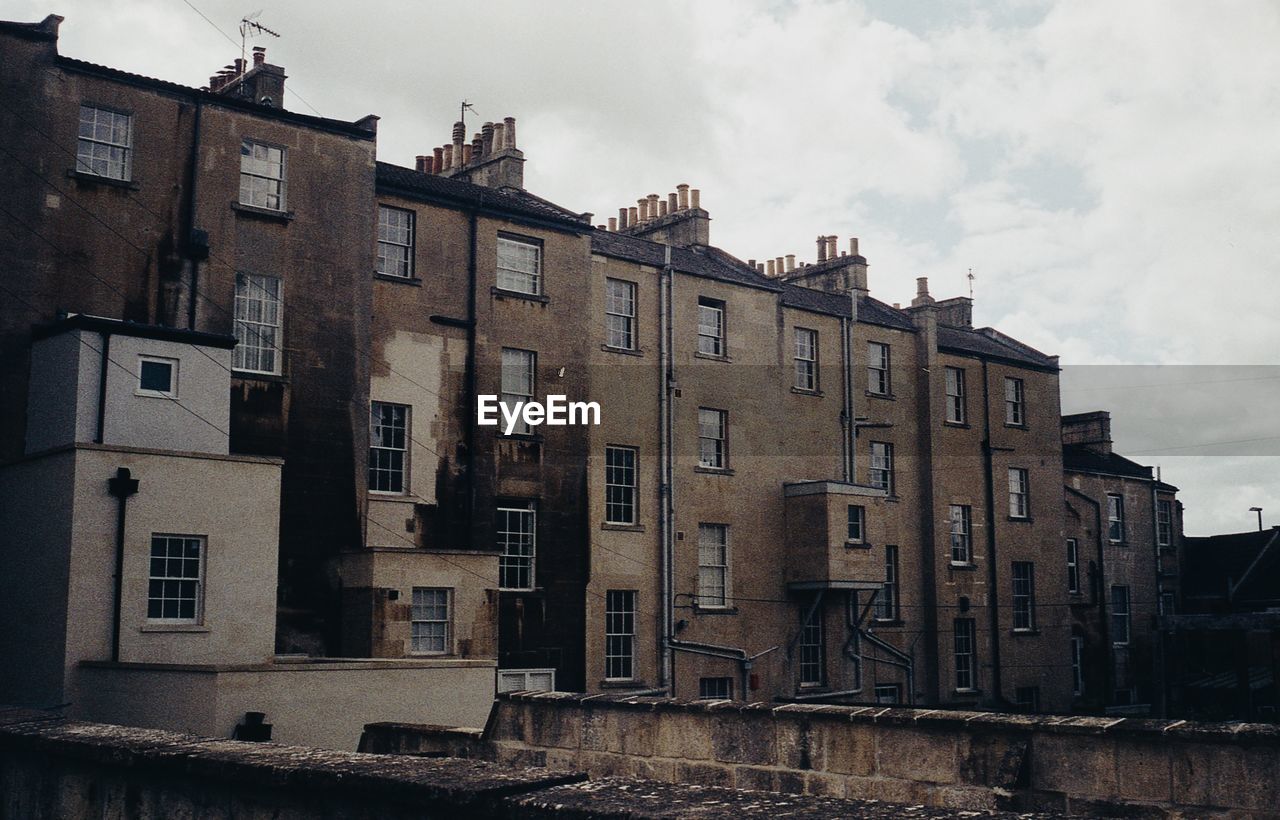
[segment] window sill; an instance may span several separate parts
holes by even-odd
[[[276,374],[233,369],[231,374],[233,378],[271,382],[282,382],[287,383],[289,378],[281,374]]]
[[[870,542],[862,540],[856,541],[846,540],[844,546],[848,549],[863,549],[867,550],[871,549],[873,545]]]
[[[232,210],[248,217],[259,218],[270,221],[286,224],[295,218],[294,212],[274,210],[246,204],[236,201],[232,201],[230,206]]]
[[[208,633],[212,630],[206,625],[193,623],[177,623],[149,622],[139,626],[139,631],[145,633]]]
[[[375,280],[379,280],[420,287],[422,286],[422,279],[415,277],[405,277],[391,274],[387,274],[375,271],[373,275]]]
[[[700,605],[696,603],[693,606],[693,610],[696,614],[703,615],[736,615],[740,613],[736,606],[720,606]]]
[[[382,502],[405,503],[411,504],[416,503],[417,498],[409,493],[388,491],[368,490],[369,499]]]
[[[409,651],[406,656],[413,658],[432,659],[440,659],[456,657],[455,653],[449,652]]]
[[[1126,548],[1130,546],[1129,542],[1126,540],[1114,540],[1108,539],[1108,546]]]
[[[981,691],[975,688],[958,688],[953,690],[953,694],[958,697],[967,698],[974,698],[980,696]]]
[[[823,391],[816,389],[807,389],[792,386],[791,391],[794,394],[815,397],[823,397]]]
[[[865,391],[865,396],[885,400],[896,400],[896,396],[892,393],[879,393],[867,390],[869,391]]]
[[[701,466],[697,466],[693,468],[693,472],[703,474],[716,475],[731,476],[735,474],[733,470],[729,468],[717,468]]]
[[[950,569],[955,570],[971,571],[977,569],[975,562],[961,562],[951,561],[949,565]]]
[[[95,185],[102,185],[135,191],[140,190],[140,185],[134,181],[112,178],[78,170],[73,168],[66,171],[66,176],[77,181]]]
[[[1022,629],[1016,628],[1011,630],[1010,629],[1010,634],[1015,637],[1026,636],[1034,637],[1038,636],[1042,633],[1039,628],[1032,628]]]
[[[604,531],[630,532],[641,533],[646,531],[645,526],[640,524],[622,524],[605,522],[600,524],[600,529]]]
[[[550,299],[546,295],[540,294],[534,294],[503,289],[493,285],[490,290],[491,296],[500,299],[505,299],[510,298],[544,304],[550,303]]]
[[[710,354],[699,351],[695,351],[692,356],[696,359],[701,359],[720,362],[729,363],[732,361],[731,357],[727,354]]]
[[[1029,516],[1008,516],[1006,521],[1014,523],[1025,523],[1030,524],[1034,522],[1033,518]]]
[[[134,396],[150,398],[167,399],[173,401],[178,399],[176,392],[165,392],[152,390],[134,389]]]
[[[544,442],[544,438],[542,434],[536,433],[520,433],[514,432],[510,434],[505,434],[500,432],[501,428],[498,426],[498,439],[508,441],[538,443],[540,444]]]
[[[620,348],[605,344],[601,344],[601,350],[605,352],[629,356],[642,357],[645,355],[644,351],[637,349]]]
[[[945,420],[943,423],[944,426],[959,429],[971,429],[971,425],[963,421],[957,421]]]
[[[517,588],[499,587],[498,590],[501,593],[516,594],[534,594],[539,593],[543,590],[537,587],[525,588]]]
[[[888,619],[884,619],[877,617],[873,617],[872,620],[874,624],[882,626],[891,626],[896,627],[905,625],[905,622],[899,617]]]
[[[1028,430],[1029,426],[1025,423],[1015,423],[1005,422],[1004,427],[1012,429]]]
[[[635,678],[627,679],[605,679],[599,682],[600,689],[626,689],[647,688],[643,680]]]

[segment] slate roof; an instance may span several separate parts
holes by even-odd
[[[683,273],[776,292],[783,288],[780,284],[760,274],[745,263],[718,249],[705,247],[691,248],[671,247],[672,267]],[[596,230],[592,236],[592,249],[594,253],[657,267],[665,265],[665,244],[614,232]]]
[[[1202,537],[1188,537],[1184,539],[1183,571],[1182,578],[1184,594],[1188,596],[1226,597],[1228,579],[1240,585],[1233,595],[1237,602],[1273,602],[1280,598],[1280,528],[1274,527],[1266,530]],[[1254,565],[1261,552],[1261,559]]]
[[[553,226],[584,232],[592,229],[588,218],[521,190],[492,188],[433,174],[422,173],[413,169],[378,161],[376,168],[376,178],[378,191],[398,193],[415,198],[422,198],[465,207],[476,207],[485,212],[520,216]]]
[[[1049,356],[990,327],[971,329],[938,325],[938,348],[979,355],[986,358],[1011,362],[1020,365],[1057,371],[1059,367],[1056,358]]]
[[[1082,444],[1064,444],[1063,449],[1063,464],[1065,470],[1123,476],[1149,480],[1154,477],[1152,468],[1137,463],[1116,453],[1101,453]]]

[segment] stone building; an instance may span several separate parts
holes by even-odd
[[[279,516],[250,516],[270,546],[275,606],[256,599],[254,658],[202,656],[219,619],[208,607],[157,654],[141,648],[129,665],[97,648],[58,667],[105,683],[98,701],[60,692],[87,716],[146,721],[140,706],[165,680],[150,663],[178,665],[189,703],[219,702],[198,730],[224,735],[228,721],[264,702],[276,723],[305,709],[283,694],[282,674],[308,672],[314,716],[480,725],[494,690],[666,691],[680,697],[878,702],[1063,711],[1072,708],[1073,607],[1063,538],[1088,536],[1061,501],[1064,466],[1057,360],[991,328],[973,328],[970,298],[933,299],[923,278],[910,307],[891,306],[870,296],[867,258],[824,234],[814,262],[741,260],[711,244],[709,215],[696,188],[643,197],[603,225],[526,192],[514,118],[484,125],[468,140],[464,125],[411,169],[375,161],[376,117],[342,123],[282,109],[285,75],[259,52],[195,90],[58,56],[56,16],[40,24],[0,25],[6,68],[0,88],[0,162],[15,185],[0,249],[11,271],[0,313],[0,470],[16,487],[51,429],[34,352],[50,329],[107,321],[117,334],[213,348],[222,356],[219,455],[279,470]],[[486,396],[509,407],[554,396],[599,404],[599,424],[488,426],[476,422]],[[136,567],[151,532],[125,535],[135,574],[125,589],[155,580]],[[206,537],[210,563],[217,538],[194,522],[155,531]],[[207,506],[235,510],[250,502],[207,489]],[[157,719],[187,729],[195,719],[179,708]],[[94,445],[79,433],[42,447]],[[125,625],[144,634],[157,631],[150,615]],[[0,697],[32,703],[30,689],[0,691]],[[20,572],[6,577],[16,590],[34,579]]]
[[[1180,595],[1178,558],[1182,548],[1182,508],[1176,497],[1177,488],[1158,480],[1151,468],[1135,463],[1112,450],[1110,413],[1101,411],[1063,416],[1062,431],[1065,475],[1067,588],[1072,618],[1072,687],[1077,709],[1164,712],[1165,700],[1157,618],[1176,614]]]

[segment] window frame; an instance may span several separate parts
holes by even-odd
[[[808,621],[804,617],[808,610],[802,608],[800,622],[800,633],[797,640],[797,663],[798,683],[800,688],[820,688],[826,686],[825,608],[820,602],[809,614]]]
[[[796,326],[793,330],[794,344],[793,357],[795,389],[807,392],[817,392],[819,388],[819,334],[817,330]],[[801,340],[808,340],[803,346]]]
[[[698,568],[697,591],[695,602],[698,609],[728,609],[733,606],[732,589],[732,555],[729,524],[698,522]],[[717,561],[708,559],[708,548],[718,550]],[[719,585],[708,584],[706,580],[712,574],[718,575]],[[720,536],[718,541],[708,541],[707,534],[719,532]]]
[[[495,285],[500,291],[528,296],[540,297],[545,295],[543,257],[543,241],[534,238],[499,232],[496,239],[495,264]],[[534,268],[533,272],[503,264],[503,248],[512,246],[533,251]],[[527,282],[515,281],[520,277],[525,277]]]
[[[1014,704],[1020,712],[1033,714],[1039,713],[1041,700],[1040,693],[1040,686],[1020,686],[1015,688]]]
[[[699,678],[699,689],[698,700],[733,700],[734,679],[730,676],[710,676]],[[717,691],[713,693],[709,692],[714,682]]]
[[[287,213],[287,202],[288,150],[286,146],[248,137],[242,137],[241,142],[240,186],[237,200],[240,205],[272,212]],[[245,147],[260,147],[269,151],[278,151],[280,156],[279,167],[279,177],[274,177],[252,170],[246,170],[245,163],[247,158],[260,163],[265,161],[270,165],[270,159],[260,160],[253,156],[253,152],[245,153]],[[248,190],[249,196],[246,201],[245,178],[252,180],[261,179],[275,183],[275,194],[278,204],[274,206],[253,201],[254,197],[254,188],[251,183]],[[268,201],[272,194],[268,192],[266,196]]]
[[[868,464],[868,482],[871,487],[885,490],[888,496],[895,496],[894,451],[894,446],[892,442],[876,441],[869,441],[870,456]],[[877,454],[877,448],[881,448],[879,458]]]
[[[698,467],[705,470],[725,471],[729,468],[728,423],[728,410],[709,407],[698,407]],[[718,432],[717,436],[708,436],[703,433],[708,429],[704,414],[715,414],[715,423]],[[713,458],[707,459],[708,450],[704,442],[710,442]]]
[[[950,424],[961,425],[967,424],[967,415],[966,372],[964,368],[949,366],[945,366],[945,384],[946,406],[945,421]]]
[[[1026,414],[1025,385],[1024,379],[1015,377],[1005,376],[1005,425],[1013,427],[1027,427]],[[1010,388],[1014,390],[1010,397]]]
[[[410,602],[410,654],[417,656],[441,656],[454,654],[453,647],[454,629],[453,625],[454,609],[453,603],[454,589],[446,587],[422,587],[416,586],[411,589]],[[439,637],[441,649],[422,649],[418,647],[419,636],[416,629],[418,624],[443,625],[443,635],[420,636],[434,640]],[[419,604],[419,592],[443,595],[443,604]],[[428,607],[435,609],[443,607],[444,618],[421,618],[417,617],[422,609]]]
[[[535,400],[537,392],[537,365],[538,355],[536,351],[518,348],[503,347],[500,352],[499,395],[499,404],[514,409],[517,402],[527,403]],[[533,426],[525,421],[522,412],[512,428],[511,436],[528,436],[533,434]],[[515,377],[526,383],[520,386],[528,389],[528,393],[516,392],[507,388],[514,385],[514,381],[508,382],[509,371]],[[513,362],[518,355],[521,360],[521,373],[516,374],[513,367],[509,369],[508,364],[509,357]],[[499,427],[500,435],[506,435]]]
[[[145,619],[148,624],[163,625],[198,625],[203,623],[206,593],[206,576],[208,535],[152,532],[148,555],[148,581]],[[163,613],[165,602],[177,600],[180,613],[182,602],[190,600],[192,604],[192,616],[166,617]],[[190,542],[198,545],[198,554],[194,559],[185,555],[173,555],[168,552],[168,544],[174,541]],[[188,562],[195,561],[195,576],[169,574],[169,561],[180,561],[184,569]],[[165,584],[194,583],[192,595],[168,596]],[[156,550],[159,539],[166,541],[166,552],[157,557]],[[151,616],[152,601],[158,601],[161,607],[161,615]],[[157,560],[164,562],[164,575],[155,575],[155,564]],[[161,584],[159,597],[154,595],[157,583]]]
[[[973,566],[972,531],[972,510],[971,505],[949,504],[948,518],[950,526],[951,565]],[[961,557],[957,557],[957,547]]]
[[[527,592],[536,590],[537,546],[537,506],[535,500],[501,500],[495,508],[495,514],[506,517],[504,521],[495,520],[495,538],[499,552],[498,583],[500,591]],[[510,529],[511,514],[517,515],[520,522],[526,519],[530,522],[528,529]],[[512,546],[522,546],[520,537],[513,541],[510,536],[527,536],[527,554],[511,551]],[[509,581],[511,572],[516,573],[515,581],[527,573],[528,585],[509,585],[503,582]],[[505,523],[507,529],[502,528]]]
[[[75,173],[126,183],[132,182],[132,162],[134,149],[133,112],[93,103],[81,102],[77,124],[77,140]],[[100,139],[96,133],[100,112],[112,116],[111,129],[113,139],[116,124],[114,118],[123,118],[126,123],[125,143],[119,143],[111,139]],[[105,146],[109,155],[112,150],[121,151],[119,162],[120,174],[100,173],[93,169],[93,161],[103,161],[93,153],[93,146]],[[82,133],[86,124],[84,118],[86,110],[94,112],[93,122],[89,124],[96,135],[88,136]],[[116,162],[108,157],[105,161],[109,170]],[[91,148],[87,155],[81,150],[86,144]],[[85,161],[86,155],[89,161]]]
[[[1167,548],[1173,545],[1173,501],[1165,499],[1158,499],[1156,512],[1157,522],[1157,546]]]
[[[607,589],[605,600],[604,680],[611,682],[630,681],[635,679],[635,652],[638,590]]]
[[[699,296],[697,304],[697,353],[702,356],[725,358],[727,354],[727,306],[725,301],[708,297]],[[713,311],[716,317],[715,327],[703,323],[704,311]],[[703,349],[708,346],[714,349]],[[704,328],[712,332],[704,332]]]
[[[889,684],[875,684],[873,687],[873,697],[876,703],[880,705],[902,705],[902,693],[901,684],[895,683]],[[892,699],[885,700],[886,695]]]
[[[233,351],[232,371],[268,375],[280,375],[283,370],[283,319],[284,281],[281,277],[237,271],[235,275],[233,303],[233,333],[238,341]],[[266,317],[269,307],[274,307],[274,322],[250,318],[247,314],[251,314],[256,303],[261,303],[259,315]],[[255,364],[261,365],[263,359],[270,353],[271,368],[249,367],[250,350],[256,358]],[[268,282],[274,282],[274,294],[267,287]]]
[[[179,358],[161,356],[149,354],[139,354],[137,374],[138,382],[134,391],[135,395],[154,398],[175,399],[179,396]],[[163,364],[169,367],[169,390],[158,390],[145,387],[143,381],[143,372],[145,364]]]
[[[606,347],[616,350],[634,351],[638,350],[637,320],[638,306],[638,283],[606,276],[605,299],[605,313]],[[614,286],[622,286],[625,296],[616,296],[613,292]],[[625,344],[615,344],[615,333],[622,337]],[[613,320],[620,320],[622,326],[615,329]],[[620,312],[628,307],[630,312]],[[625,302],[620,307],[619,300]]]
[[[864,545],[867,543],[866,536],[866,509],[864,505],[857,505],[849,504],[847,508],[847,517],[846,544]]]
[[[955,691],[968,693],[977,691],[976,619],[971,617],[953,618],[953,659],[955,675]]]
[[[868,383],[867,392],[872,395],[881,396],[892,396],[891,359],[891,346],[887,343],[872,341],[868,341],[867,355]]]
[[[1031,520],[1029,472],[1028,468],[1014,467],[1008,467],[1009,487],[1009,518],[1016,520]]]
[[[386,205],[378,203],[377,249],[375,267],[375,272],[380,275],[405,280],[413,280],[415,272],[416,227],[416,214],[415,210]],[[402,248],[404,273],[388,271],[383,264],[392,260],[383,252],[385,248]],[[395,213],[405,215],[408,221],[407,228],[392,226],[383,219],[384,214]],[[402,242],[385,237],[392,230],[404,230],[407,235],[406,241]]]
[[[1035,592],[1034,561],[1013,561],[1011,570],[1012,590],[1011,599],[1013,632],[1035,632],[1037,628]],[[1024,574],[1020,578],[1020,571]]]
[[[368,491],[372,494],[380,495],[401,496],[410,494],[409,486],[411,447],[411,405],[370,400],[370,437],[368,459]],[[399,489],[375,488],[374,473],[395,478],[398,473]],[[384,453],[394,463],[394,453],[400,453],[399,466],[384,466],[380,463],[375,467],[375,462],[382,462]],[[385,437],[379,441],[375,439],[375,431],[378,427],[390,431],[392,443],[388,444]],[[389,424],[381,420],[380,409],[391,409],[393,418]],[[394,446],[395,435],[398,430],[402,438],[400,447]],[[402,422],[397,428],[396,420]],[[395,418],[397,409],[399,418]]]
[[[1065,542],[1067,553],[1067,570],[1068,592],[1072,594],[1080,594],[1079,555],[1078,538],[1066,538]]]
[[[1070,647],[1073,688],[1072,696],[1079,697],[1084,695],[1084,637],[1073,634],[1070,638]]]
[[[1126,536],[1125,501],[1123,494],[1117,493],[1107,493],[1107,530],[1108,544],[1123,544],[1127,542]]]
[[[900,579],[899,550],[897,545],[885,545],[885,557],[884,561],[885,577],[883,584],[877,596],[874,619],[881,622],[896,622],[900,620]]]
[[[1131,625],[1131,598],[1129,585],[1117,585],[1113,584],[1110,588],[1110,622],[1111,632],[1110,636],[1113,647],[1119,647],[1128,646],[1132,638]],[[1118,626],[1123,625],[1124,637],[1122,641],[1118,637]],[[1117,599],[1117,592],[1123,592],[1123,609],[1118,605],[1122,602]]]
[[[605,445],[605,524],[635,527],[639,523],[638,495],[639,463],[638,448],[624,445]],[[616,464],[612,462],[613,455],[626,453],[630,458],[630,464]],[[611,480],[619,476],[616,471],[629,472],[630,483],[621,484]],[[613,510],[621,507],[629,508],[629,518],[623,519],[614,517]],[[616,501],[612,499],[615,490],[625,491],[627,498]]]

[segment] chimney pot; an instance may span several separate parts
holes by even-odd
[[[700,189],[691,189],[690,192],[691,198],[690,207],[694,209],[700,209]]]
[[[506,127],[504,123],[495,123],[493,126],[493,151],[499,151],[504,150],[506,146]]]
[[[235,58],[234,63],[234,68],[237,75],[244,73],[245,67],[245,60],[242,58]]]
[[[433,149],[434,159],[434,172],[439,173],[445,170],[443,152],[443,147],[437,147]]]
[[[418,155],[415,159],[415,170],[420,173],[424,172],[427,158],[425,155]]]
[[[929,296],[928,285],[928,281],[927,277],[917,277],[917,296]]]
[[[677,184],[677,190],[678,202],[679,206],[678,209],[682,211],[688,209],[689,205],[689,184]]]
[[[471,162],[473,153],[473,146],[470,144],[462,144],[462,165],[465,166]]]
[[[664,200],[660,200],[658,203],[658,217],[664,217],[668,215],[668,203]]]
[[[748,264],[753,270],[757,268],[757,261],[753,258],[748,260]]]
[[[820,263],[827,261],[827,245],[825,236],[818,236],[816,241],[817,249],[817,262]]]
[[[828,259],[835,259],[837,255],[837,239],[836,235],[829,235],[827,238],[827,255]]]
[[[607,224],[607,230],[611,232],[616,232],[618,228],[618,217],[609,217]]]
[[[628,208],[623,207],[619,209],[618,224],[621,229],[625,229],[629,226],[628,217]]]
[[[857,237],[851,237],[849,241],[850,246],[849,251],[850,255],[859,255],[859,241]]]
[[[629,225],[634,227],[639,225],[639,212],[638,208],[633,206],[628,209],[629,213]]]
[[[766,261],[767,271],[767,276],[771,278],[776,275],[775,260],[771,259]]]
[[[757,271],[764,276],[765,272],[765,264],[760,262],[757,266]]]
[[[486,156],[490,155],[494,149],[493,145],[494,131],[494,127],[492,122],[486,122],[482,127],[481,134],[483,142],[483,149],[482,154]]]
[[[453,145],[443,145],[444,157],[444,171],[452,170],[454,166],[453,149]]]
[[[795,254],[786,254],[786,271],[791,272],[795,270]]]
[[[255,66],[262,65],[265,61],[265,47],[259,46],[255,46],[253,49],[253,65]]]
[[[784,264],[784,260],[782,256],[775,257],[775,269],[779,277],[785,272]]]
[[[676,213],[679,208],[678,205],[678,198],[676,193],[672,192],[668,194],[667,201],[667,212],[671,214]]]
[[[505,129],[506,133],[505,138],[505,146],[510,149],[517,149],[516,137],[515,118],[509,116],[504,118]]]
[[[473,160],[480,160],[484,155],[484,147],[483,138],[481,134],[477,132],[473,137],[471,145],[471,156]]]
[[[459,121],[454,123],[452,131],[452,140],[453,144],[458,144],[464,141],[465,137],[465,124],[461,121]]]
[[[649,203],[647,198],[642,198],[637,200],[637,213],[641,223],[649,221],[648,206]]]

